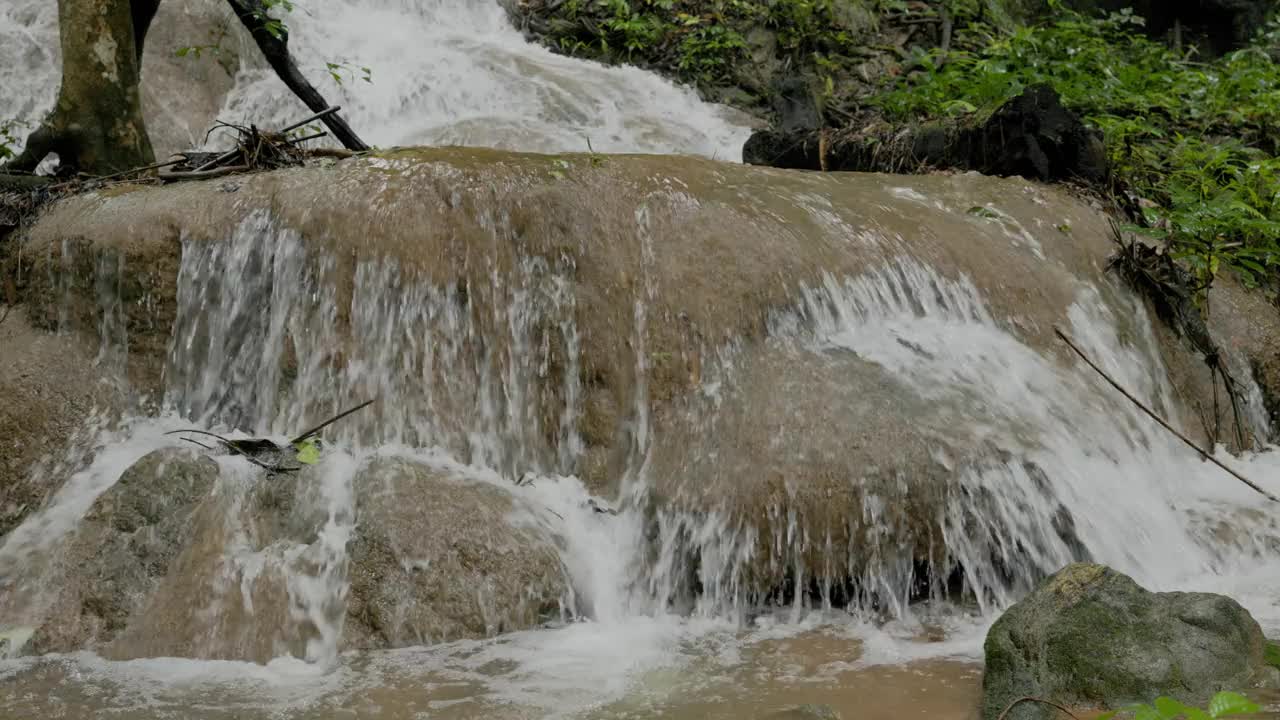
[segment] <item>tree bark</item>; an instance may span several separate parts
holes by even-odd
[[[227,0],[240,22],[248,29],[257,45],[273,69],[284,83],[313,111],[318,113],[328,108],[328,104],[312,84],[302,75],[288,49],[288,31],[282,27],[277,34],[269,32],[266,25],[267,13],[260,0]],[[333,134],[347,149],[358,152],[368,150],[369,146],[362,141],[344,120],[335,113],[323,116],[322,120]]]
[[[135,41],[134,9],[130,0],[58,0],[59,34],[63,60],[63,75],[55,109],[28,138],[24,151],[10,163],[9,169],[31,172],[48,153],[57,153],[63,168],[99,173],[109,173],[154,163],[154,155],[142,116],[139,88],[141,43]],[[160,0],[143,0],[154,7]],[[150,24],[150,15],[144,15],[145,26]]]

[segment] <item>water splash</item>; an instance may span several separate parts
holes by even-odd
[[[882,617],[909,619],[916,599],[949,595],[956,579],[988,618],[1026,593],[1037,580],[1072,560],[1091,559],[1111,565],[1153,588],[1172,588],[1204,578],[1245,571],[1272,557],[1276,529],[1264,522],[1239,522],[1256,500],[1248,491],[1203,462],[1079,364],[1067,366],[992,316],[976,287],[967,278],[948,279],[927,266],[905,258],[856,278],[827,278],[817,287],[802,288],[796,309],[774,316],[769,335],[798,363],[837,358],[846,353],[873,364],[926,405],[934,420],[958,433],[939,435],[932,451],[945,472],[937,477],[898,476],[896,482],[862,495],[862,508],[849,508],[847,540],[837,541],[791,489],[761,515],[744,515],[734,505],[700,510],[660,509],[657,559],[646,565],[651,592],[674,607],[694,608],[703,615],[749,617],[759,602],[790,604],[796,613],[843,597],[851,610]],[[1069,330],[1099,363],[1153,408],[1173,408],[1173,396],[1143,307],[1127,295],[1119,301],[1140,330],[1133,339],[1121,336],[1113,309],[1083,283],[1068,313]],[[719,437],[720,403],[742,394],[746,379],[731,360],[738,354],[728,347],[710,367],[696,426],[703,437]],[[933,539],[896,526],[900,505],[928,492],[940,493],[932,508],[940,535]],[[753,571],[783,580],[792,594],[763,598],[747,578]],[[1225,522],[1235,529],[1237,546],[1227,550],[1208,528]],[[714,441],[693,450],[721,463],[735,450]],[[947,445],[964,448],[969,459],[950,456]],[[865,483],[853,467],[846,482]]]
[[[398,445],[447,448],[466,463],[491,467],[514,479],[527,472],[572,474],[583,449],[576,422],[581,410],[580,350],[574,296],[567,289],[573,262],[525,258],[509,283],[494,272],[485,288],[463,284],[441,288],[410,275],[391,259],[359,260],[353,269],[340,267],[331,255],[311,252],[294,231],[277,226],[268,213],[258,212],[243,220],[227,243],[186,243],[178,280],[178,319],[166,372],[167,402],[181,414],[209,425],[222,424],[261,433],[293,434],[366,398],[386,399],[332,428],[337,439],[359,446]],[[343,277],[350,277],[351,296],[340,303],[330,288],[344,286]]]
[[[749,129],[729,119],[727,110],[702,102],[692,89],[679,88],[653,74],[630,67],[610,67],[557,55],[524,39],[494,0],[362,0],[358,2],[319,0],[290,15],[291,45],[305,71],[344,112],[367,142],[383,146],[410,145],[471,145],[546,152],[569,151],[685,153],[738,161]],[[245,70],[226,103],[223,116],[254,121],[263,126],[283,126],[308,112],[268,70]],[[324,63],[342,59],[372,69],[372,84],[350,79],[338,87],[328,81]]]

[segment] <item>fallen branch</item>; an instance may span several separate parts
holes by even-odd
[[[169,181],[187,179],[205,179],[214,178],[231,174],[238,172],[245,172],[251,168],[247,165],[236,165],[213,168],[209,170],[182,171],[162,172],[158,174],[162,180]]]
[[[302,74],[288,49],[288,31],[282,28],[273,28],[268,25],[269,18],[268,9],[262,0],[227,0],[235,15],[249,32],[271,67],[292,92],[313,111],[320,114],[319,119],[324,123],[343,146],[352,151],[365,151],[369,148],[343,119],[333,111],[317,90]]]
[[[167,432],[164,435],[172,435],[180,433],[194,433],[209,436],[217,439],[231,452],[242,456],[251,463],[269,471],[280,472],[297,472],[300,467],[290,467],[279,465],[269,465],[252,456],[242,447],[243,443],[257,441],[238,441],[225,438],[215,433],[197,429],[184,429]],[[190,442],[201,443],[185,438],[181,438]]]
[[[1016,706],[1024,702],[1032,702],[1047,705],[1055,708],[1063,712],[1074,720],[1081,720],[1075,714],[1062,705],[1055,702],[1034,697],[1027,696],[1018,698],[1013,701],[998,715],[997,720],[1004,720],[1011,710]]]
[[[346,417],[359,410],[370,405],[376,401],[376,397],[355,406],[332,417],[298,436],[289,442],[292,445],[296,445],[319,432],[321,430],[335,422]]]
[[[1197,451],[1202,458],[1216,465],[1257,492],[1274,502],[1280,502],[1280,498],[1263,489],[1204,450],[1184,435],[1127,390],[1097,365],[1059,328],[1055,326],[1054,331],[1080,358],[1130,401],[1185,444]]]

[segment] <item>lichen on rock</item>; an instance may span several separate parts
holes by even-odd
[[[1013,701],[1022,697],[1040,697],[1080,708],[1116,708],[1165,696],[1189,703],[1205,703],[1217,690],[1241,691],[1272,680],[1264,659],[1265,640],[1259,625],[1243,607],[1229,597],[1207,593],[1150,593],[1128,577],[1103,565],[1079,563],[1065,567],[1012,607],[992,626],[985,643],[983,718],[993,720]],[[1011,710],[1009,720],[1047,720],[1055,711],[1040,704],[1022,703]]]

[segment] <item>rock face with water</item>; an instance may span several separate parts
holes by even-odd
[[[350,589],[345,630],[347,647],[402,647],[484,637],[533,627],[545,621],[560,619],[568,589],[556,546],[547,531],[534,525],[530,515],[523,524],[510,492],[498,485],[467,478],[455,470],[435,468],[405,459],[379,458],[365,466],[355,478],[357,526],[350,543]]]
[[[809,175],[684,158],[529,155],[457,148],[400,150],[336,163],[199,183],[88,194],[67,200],[45,215],[26,239],[32,315],[86,336],[125,358],[131,379],[198,423],[252,424],[254,433],[288,435],[362,397],[389,397],[330,430],[328,439],[358,447],[437,447],[461,463],[492,468],[509,482],[528,474],[578,474],[606,496],[626,491],[655,518],[654,550],[644,570],[661,603],[688,603],[696,595],[740,608],[753,601],[804,598],[895,610],[962,572],[984,606],[1007,604],[1050,570],[1090,555],[1081,537],[1115,502],[1076,515],[1081,443],[1117,458],[1160,443],[1131,409],[1076,367],[1052,333],[1055,324],[1075,329],[1156,408],[1193,434],[1203,432],[1192,399],[1211,407],[1211,387],[1183,347],[1155,342],[1143,306],[1102,270],[1112,247],[1106,218],[1084,203],[1026,181],[965,174],[904,178],[849,174]],[[447,558],[452,549],[408,541],[397,532],[354,540],[351,598],[359,607],[347,635],[367,644],[482,633],[537,621],[558,591],[538,580],[532,601],[507,593],[514,614],[446,597],[447,615],[392,622],[440,590],[407,568],[405,553]],[[303,516],[263,514],[260,544],[277,533],[308,543]],[[293,497],[281,486],[254,496],[283,513]],[[1186,381],[1169,389],[1162,368],[1178,359],[1189,368]],[[479,579],[489,569],[457,560],[457,572]],[[374,514],[410,506],[359,499]],[[417,589],[389,597],[384,576]],[[392,513],[387,527],[409,527],[407,518]]]
[[[1259,625],[1244,608],[1228,597],[1205,593],[1150,593],[1126,576],[1099,564],[1076,564],[1065,567],[1001,616],[989,632],[985,646],[983,718],[994,720],[1011,701],[1026,696],[1049,698],[1069,706],[1112,708],[1167,695],[1188,703],[1204,703],[1217,690],[1247,690],[1270,676],[1263,659],[1265,640]],[[1056,712],[1038,704],[1022,703],[1009,714],[1013,720],[1044,720]]]
[[[55,492],[66,471],[76,469],[84,459],[81,446],[86,438],[76,436],[88,430],[94,417],[109,423],[125,404],[119,383],[95,364],[92,350],[71,336],[50,334],[32,327],[23,308],[8,314],[0,325],[0,424],[0,537],[4,536]]]
[[[53,602],[46,621],[31,638],[30,646],[34,652],[63,652],[108,645],[124,631],[165,576],[184,547],[193,510],[207,497],[218,475],[217,463],[189,451],[153,451],[129,469],[90,509],[65,554],[66,582]]]

